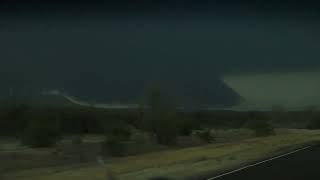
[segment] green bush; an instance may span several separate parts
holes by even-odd
[[[108,156],[120,157],[125,155],[125,146],[123,142],[121,141],[121,137],[119,140],[119,137],[110,135],[112,136],[107,136],[105,140],[102,144],[102,153],[103,155]]]
[[[131,140],[136,143],[139,144],[144,144],[150,142],[151,142],[150,135],[146,133],[137,131],[138,132],[133,133],[131,137]]]
[[[210,143],[215,141],[215,138],[212,134],[210,130],[211,129],[207,129],[200,131],[196,133],[198,137],[205,141],[205,142]]]
[[[0,118],[1,124],[0,131],[0,135],[9,135],[18,137],[22,135],[22,132],[26,123],[25,115],[27,110],[28,110],[29,106],[25,105],[10,104],[5,106],[1,105],[0,106]]]
[[[186,119],[182,121],[180,121],[179,128],[179,135],[186,136],[187,136],[191,135],[193,131],[200,128],[200,123],[196,120],[184,118]]]
[[[72,145],[77,146],[84,144],[83,143],[83,136],[79,135],[72,137],[71,141]]]
[[[61,136],[59,130],[53,127],[48,126],[46,125],[42,125],[35,122],[32,122],[26,129],[24,133],[24,135],[22,139],[22,143],[31,147],[38,148],[43,147],[47,147],[54,146],[60,138]]]
[[[114,128],[111,132],[113,136],[118,137],[116,138],[120,141],[125,141],[129,140],[132,133],[131,133],[130,129],[129,129],[125,127],[116,127],[118,128]]]
[[[126,126],[123,124],[118,124],[118,126],[109,127],[109,129],[110,130],[106,131],[105,141],[102,144],[102,154],[106,156],[113,156],[117,157],[124,156],[126,153],[126,149],[125,142],[129,141],[132,134],[130,128]]]
[[[275,132],[273,127],[269,122],[265,120],[251,119],[247,122],[246,127],[254,131],[256,136],[260,137],[262,136],[266,136],[273,135]]]
[[[144,122],[145,130],[151,133],[156,139],[157,143],[167,145],[174,143],[179,134],[179,119],[176,115],[175,113],[164,111],[160,111],[158,112],[151,112],[145,117]]]
[[[315,116],[313,118],[312,116],[307,125],[308,130],[309,129],[320,129],[320,118]]]

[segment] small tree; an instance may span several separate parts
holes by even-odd
[[[111,135],[115,137],[120,141],[128,141],[130,139],[131,133],[130,129],[129,129],[125,127],[116,127],[118,128],[114,128],[111,133]]]
[[[192,119],[185,119],[185,118],[181,121],[179,121],[180,125],[179,123],[179,135],[186,136],[187,136],[191,135],[194,130],[199,129],[200,129],[200,124],[198,120]]]
[[[247,122],[247,127],[255,132],[255,135],[258,136],[258,137],[271,135],[275,133],[274,130],[274,129],[271,125],[271,124],[264,120],[249,120],[248,124]]]
[[[210,130],[211,129],[204,129],[204,130],[197,132],[197,136],[203,140],[208,143],[214,142],[215,140],[215,138],[212,134]]]
[[[316,116],[312,116],[307,125],[307,128],[310,129],[320,129],[320,118]]]
[[[178,137],[179,131],[179,127],[178,118],[174,113],[166,112],[160,112],[162,113],[157,113],[153,114],[150,121],[152,124],[152,132],[155,134],[157,142],[160,144],[164,144],[167,145],[175,142],[177,135]]]
[[[120,156],[124,156],[126,152],[126,148],[124,142],[128,141],[129,140],[131,136],[131,132],[129,128],[124,125],[120,125],[118,126],[114,126],[111,130],[106,132],[105,139],[105,140],[102,144],[102,154],[108,156],[114,156],[118,157]]]
[[[269,113],[269,118],[271,122],[275,125],[280,126],[287,125],[289,120],[290,121],[292,120],[290,119],[286,116],[287,112],[285,106],[277,104],[271,106],[271,111]]]
[[[146,114],[143,119],[143,128],[148,131],[155,135],[156,139],[159,144],[170,144],[174,142],[179,133],[179,130],[180,120],[176,113],[175,112],[174,108],[163,95],[160,91],[159,89],[153,89],[147,98],[147,100],[149,108],[147,113],[144,114]]]
[[[28,111],[29,106],[28,105],[20,104],[8,104],[5,106],[1,106],[0,113],[1,113],[0,117],[1,123],[0,134],[11,135],[13,135],[17,137],[21,136],[24,128],[26,125],[26,120],[25,115],[27,110]]]
[[[56,143],[60,138],[60,133],[58,129],[54,127],[50,127],[50,125],[43,124],[39,124],[39,122],[37,121],[31,121],[24,133],[24,137],[22,139],[23,144],[25,144],[29,146],[37,148],[40,147],[49,147],[55,145]]]
[[[308,117],[309,120],[307,124],[307,128],[310,129],[320,129],[320,121],[319,112],[317,111],[317,107],[315,106],[309,106],[307,107],[306,107],[304,111],[304,115],[302,116],[307,117]]]
[[[257,113],[253,112],[252,111],[249,115],[249,120],[247,122],[246,127],[254,131],[256,135],[256,136],[260,137],[261,136],[266,136],[271,135],[275,133],[274,128],[266,119],[260,117],[260,119],[257,118]]]
[[[47,147],[54,146],[58,140],[60,140],[61,137],[60,124],[57,118],[54,113],[47,109],[43,110],[44,109],[35,109],[29,113],[27,125],[24,130],[23,132],[23,136],[21,138],[22,143],[31,147],[39,148],[42,147]]]
[[[102,144],[102,154],[107,156],[111,156],[120,157],[125,155],[125,147],[122,140],[118,137],[113,135],[108,135],[110,136],[106,136],[105,140]]]

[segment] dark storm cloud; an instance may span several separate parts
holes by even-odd
[[[81,97],[92,97],[105,100],[124,100],[141,95],[148,83],[158,80],[168,82],[168,88],[177,86],[177,92],[186,92],[185,97],[192,97],[200,94],[205,103],[219,102],[223,104],[234,101],[227,98],[238,96],[234,92],[226,87],[219,79],[221,75],[229,72],[298,71],[320,68],[320,43],[319,19],[314,7],[300,1],[291,1],[287,3],[283,1],[258,1],[254,2],[244,1],[126,1],[120,0],[92,3],[81,1],[74,3],[60,3],[56,1],[29,2],[25,1],[1,1],[0,32],[0,70],[2,82],[7,82],[7,86],[17,89],[26,88],[41,90],[45,88],[54,89],[64,89],[74,95]],[[188,86],[188,90],[183,89]]]
[[[118,15],[128,15],[125,13],[143,13],[184,12],[188,13],[193,12],[222,11],[227,11],[228,13],[237,12],[278,12],[282,13],[287,12],[292,12],[316,13],[317,11],[318,4],[312,1],[296,0],[97,0],[93,1],[85,0],[79,1],[63,0],[65,1],[49,0],[43,1],[39,0],[35,1],[21,0],[3,0],[1,3],[2,10],[9,12],[30,12],[44,14],[50,12],[68,11],[71,12],[84,13],[90,11],[109,13],[118,13]]]
[[[220,72],[235,70],[248,70],[255,71],[312,68],[320,65],[319,42],[319,26],[316,22],[296,20],[291,18],[264,19],[263,17],[250,17],[190,16],[186,18],[171,18],[165,17],[161,18],[143,17],[119,20],[109,19],[104,20],[72,18],[68,20],[61,18],[21,20],[14,23],[3,23],[0,35],[1,39],[0,45],[3,52],[1,56],[3,60],[14,66],[14,62],[25,65],[19,67],[23,69],[27,67],[42,67],[38,69],[51,69],[52,64],[63,69],[65,67],[67,72],[77,62],[77,69],[83,69],[95,71],[103,71],[109,68],[112,72],[122,66],[123,71],[133,67],[147,71],[158,71],[160,65],[171,71],[178,69],[192,69],[201,71]]]

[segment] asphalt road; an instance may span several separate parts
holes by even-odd
[[[226,172],[226,174],[219,177],[208,177],[202,180],[320,180],[320,146],[315,146],[310,148],[299,151],[285,156],[256,165],[231,173]]]

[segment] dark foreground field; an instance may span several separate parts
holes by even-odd
[[[154,177],[167,177],[172,180],[185,179],[194,179],[198,180],[207,179],[220,172],[253,162],[261,158],[277,156],[319,141],[320,135],[320,131],[300,130],[278,130],[277,135],[273,136],[258,138],[251,138],[232,142],[211,144],[195,147],[167,150],[117,158],[106,159],[106,166],[99,166],[95,163],[79,167],[68,165],[64,167],[48,166],[44,167],[13,171],[2,174],[2,179],[9,180],[90,180],[103,180],[107,179],[107,170],[116,177],[117,180],[149,180]],[[293,179],[296,177],[308,177],[303,179],[312,179],[305,175],[317,176],[317,163],[320,159],[318,155],[320,148],[312,148],[274,161],[271,161],[260,166],[255,167],[221,178],[238,179]]]
[[[286,156],[279,158],[245,169],[219,177],[219,176],[208,177],[202,180],[272,180],[270,179],[279,180],[316,180],[320,179],[319,163],[320,163],[320,145],[314,146]]]

